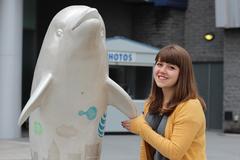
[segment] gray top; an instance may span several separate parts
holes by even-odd
[[[164,114],[162,115],[156,114],[152,114],[148,113],[146,117],[146,120],[150,126],[151,126],[153,130],[157,132],[159,134],[163,136],[164,136],[165,129],[167,121],[168,116]],[[167,158],[162,155],[161,154],[161,153],[156,150],[155,151],[153,157],[154,160],[167,160]]]

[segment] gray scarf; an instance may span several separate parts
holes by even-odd
[[[153,114],[147,113],[146,118],[145,118],[148,123],[154,131],[155,131],[159,134],[163,136],[164,136],[164,133],[167,121],[168,116],[164,114],[162,115],[157,114]],[[156,150],[154,151],[153,160],[167,160],[167,158],[162,155],[161,154],[161,153]]]

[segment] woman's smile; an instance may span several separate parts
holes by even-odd
[[[167,80],[168,78],[168,77],[163,75],[159,75],[157,76],[159,80]]]

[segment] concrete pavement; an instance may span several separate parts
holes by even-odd
[[[139,147],[140,137],[133,135],[106,135],[103,140],[102,153],[101,160],[138,160],[139,152]],[[224,134],[220,132],[214,131],[207,131],[207,156],[208,160],[240,160],[240,134]],[[23,138],[15,140],[0,140],[0,160],[30,160],[30,152],[28,138]]]
[[[240,134],[224,134],[220,132],[207,132],[207,156],[208,160],[240,160]]]

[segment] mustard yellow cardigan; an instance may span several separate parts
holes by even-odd
[[[143,115],[131,120],[131,127],[130,131],[134,133],[139,134],[142,138],[140,149],[140,160],[152,160],[150,154],[150,150],[149,145],[150,145],[157,150],[166,157],[171,160],[206,160],[206,156],[205,149],[206,148],[205,135],[206,122],[204,112],[200,103],[198,99],[192,99],[178,105],[173,112],[168,118],[165,130],[164,137],[155,132],[147,123],[145,120],[146,113],[148,112],[149,106],[145,105],[144,108],[144,115]]]

